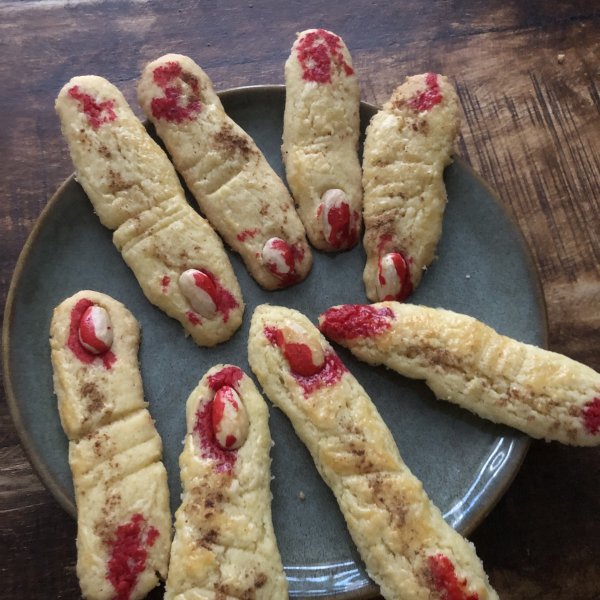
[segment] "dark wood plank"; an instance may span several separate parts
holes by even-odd
[[[600,106],[599,73],[600,5],[587,0],[518,2],[469,0],[430,2],[423,0],[325,3],[320,0],[286,3],[269,0],[239,2],[132,2],[98,1],[69,2],[32,0],[24,2],[0,2],[0,229],[0,303],[3,307],[16,259],[43,206],[72,168],[52,107],[59,88],[73,75],[93,72],[113,80],[135,108],[135,82],[143,63],[169,50],[189,54],[205,67],[218,89],[243,85],[283,82],[283,66],[295,31],[318,25],[341,33],[352,51],[365,100],[381,104],[406,74],[434,70],[448,74],[456,83],[465,116],[457,151],[493,186],[524,232],[540,275],[548,307],[550,347],[600,370]],[[600,450],[571,448],[536,442],[510,490],[472,536],[498,591],[503,599],[596,600],[600,593]],[[3,577],[3,596],[10,600],[80,597],[75,575],[74,524],[37,480],[22,450],[2,396],[0,403],[0,572]]]

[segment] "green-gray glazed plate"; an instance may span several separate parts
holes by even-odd
[[[237,364],[249,373],[246,346],[250,317],[255,306],[264,302],[296,308],[316,322],[317,315],[334,304],[367,302],[361,279],[365,256],[361,245],[348,252],[330,255],[315,251],[313,271],[301,285],[277,292],[265,292],[250,278],[237,255],[230,255],[246,301],[244,324],[231,340],[213,349],[200,348],[184,335],[182,328],[147,301],[111,240],[111,232],[100,225],[82,188],[70,177],[46,206],[22,252],[9,292],[3,332],[5,379],[10,408],[23,444],[40,477],[65,509],[75,514],[71,476],[67,460],[67,441],[60,424],[53,392],[48,333],[53,307],[76,291],[87,288],[107,293],[124,303],[140,321],[143,333],[140,356],[146,399],[164,443],[164,459],[169,475],[172,508],[176,509],[180,495],[178,459],[185,430],[184,408],[187,397],[207,368],[222,361]],[[452,526],[465,535],[481,521],[510,484],[526,453],[529,440],[518,432],[482,420],[457,407],[437,401],[422,382],[409,381],[392,372],[368,367],[340,348],[342,359],[368,392],[393,433],[403,458]],[[546,344],[546,313],[538,281],[525,242],[489,187],[460,159],[447,168],[445,178],[449,198],[438,256],[409,302],[445,308],[475,316],[507,336],[542,346]],[[291,597],[367,598],[377,594],[352,543],[333,495],[320,479],[310,457],[281,411],[271,408],[270,426],[275,445],[272,451],[274,525],[289,582]],[[279,175],[284,176],[280,155],[285,89],[281,86],[240,88],[219,94],[229,115],[251,134]],[[362,129],[377,109],[364,103],[361,109]]]

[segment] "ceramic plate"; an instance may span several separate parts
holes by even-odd
[[[221,361],[238,364],[249,373],[245,346],[253,307],[264,302],[296,308],[316,321],[318,314],[334,304],[367,302],[361,278],[365,257],[362,247],[332,255],[314,251],[314,266],[306,281],[290,289],[266,293],[250,278],[237,255],[230,255],[247,303],[243,326],[228,342],[212,349],[200,348],[184,335],[182,328],[147,301],[111,240],[111,232],[101,226],[80,186],[70,177],[49,202],[23,250],[10,289],[4,326],[5,379],[10,407],[24,446],[40,476],[64,508],[74,515],[72,482],[67,460],[67,442],[60,425],[52,383],[48,332],[53,308],[66,297],[85,287],[107,293],[124,303],[140,321],[143,330],[140,358],[146,398],[163,440],[173,510],[181,494],[177,461],[185,431],[184,407],[188,395],[208,368]],[[484,421],[459,408],[436,400],[423,383],[407,380],[396,374],[357,362],[347,351],[339,350],[343,360],[371,396],[394,435],[406,464],[423,481],[426,491],[443,512],[446,520],[461,533],[468,533],[482,520],[515,476],[529,444],[524,435]],[[410,301],[466,313],[517,339],[543,346],[546,341],[545,309],[538,281],[521,234],[505,213],[492,191],[459,159],[445,171],[449,201],[438,256]],[[319,478],[310,457],[281,411],[271,408],[274,525],[293,597],[367,598],[378,592],[366,575],[332,494]],[[280,150],[285,92],[281,85],[230,90],[220,94],[227,112],[253,137],[279,175],[283,177]],[[363,103],[361,114],[363,130],[376,109]]]

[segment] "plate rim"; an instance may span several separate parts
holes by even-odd
[[[35,473],[49,492],[71,517],[76,518],[76,503],[63,491],[42,460],[41,456],[34,448],[32,436],[24,424],[19,402],[13,386],[11,363],[11,333],[15,307],[15,299],[31,252],[50,214],[54,210],[66,188],[76,180],[76,173],[71,173],[60,184],[40,212],[20,252],[12,274],[5,305],[2,332],[2,355],[4,386],[9,413],[18,435],[20,444]],[[535,299],[542,328],[542,348],[548,348],[548,311],[540,275],[535,263],[530,246],[515,216],[491,185],[461,156],[455,154],[452,161],[470,173],[492,198],[514,230],[520,246],[526,269],[530,276],[535,292]],[[462,530],[462,536],[469,536],[485,519],[508,490],[521,468],[532,442],[531,438],[524,434],[517,455],[513,457],[513,470],[495,488],[487,503]],[[285,84],[259,84],[227,88],[216,93],[222,101],[240,96],[266,93],[285,94]],[[372,585],[353,591],[334,593],[326,597],[341,600],[370,598],[379,591],[372,581]],[[374,104],[361,100],[359,109],[370,111],[374,114],[381,109]]]

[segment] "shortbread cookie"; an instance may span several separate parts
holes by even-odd
[[[174,169],[165,154],[149,135],[134,114],[117,88],[104,79],[94,76],[75,77],[63,87],[56,101],[56,109],[60,117],[63,134],[68,143],[77,178],[89,197],[102,223],[115,231],[113,241],[134,273],[147,298],[170,316],[178,320],[200,346],[210,346],[228,339],[241,323],[244,305],[238,283],[221,241],[207,222],[189,206]]]
[[[438,398],[455,403],[489,420],[514,427],[533,437],[559,441],[566,444],[587,446],[600,444],[600,374],[588,367],[564,356],[503,336],[474,318],[446,310],[388,302],[371,305],[343,305],[329,309],[320,318],[321,330],[326,336],[346,347],[358,358],[371,364],[382,364],[407,377],[424,380]]]
[[[139,327],[134,317],[123,305],[106,295],[91,291],[81,291],[64,301],[55,309],[51,325],[51,355],[59,413],[64,430],[69,439],[69,461],[72,472],[77,510],[77,571],[83,596],[90,600],[133,600],[142,598],[167,575],[171,530],[171,519],[166,471],[162,463],[162,443],[143,399],[143,389],[138,363]]]
[[[286,97],[284,121],[282,153],[287,179],[311,243],[321,250],[331,251],[350,248],[358,241],[361,224],[362,198],[361,169],[358,157],[360,89],[347,47],[339,36],[323,29],[311,29],[298,34],[285,67]]]
[[[171,552],[171,561],[165,596],[166,600],[183,600],[244,598],[275,600],[287,599],[287,584],[274,534],[271,516],[270,459],[271,438],[269,433],[267,407],[251,379],[236,366],[219,365],[209,370],[187,400],[187,433],[180,459],[181,477],[183,488],[182,503],[176,514],[175,536]]]
[[[345,517],[349,530],[371,576],[388,600],[446,599],[481,600],[496,599],[497,595],[490,586],[473,546],[445,522],[440,512],[429,500],[420,482],[403,463],[393,438],[367,394],[342,363],[331,347],[306,317],[291,309],[264,305],[257,308],[252,319],[249,337],[249,362],[268,397],[289,417],[296,432],[309,450],[322,477],[332,490]]]
[[[451,161],[452,147],[459,129],[459,108],[457,95],[445,76],[428,73],[407,78],[405,82],[395,90],[390,99],[372,119],[366,133],[363,160],[364,215],[365,227],[364,243],[367,259],[363,277],[368,298],[372,301],[389,300],[404,300],[419,284],[423,271],[432,262],[442,229],[442,219],[447,199],[443,176],[444,169]]]
[[[204,214],[233,250],[240,254],[252,276],[260,285],[269,290],[288,286],[305,278],[313,262],[303,227],[288,191],[249,135],[227,116],[208,76],[192,59],[182,55],[168,54],[146,65],[138,85],[138,97],[143,110],[152,122]]]

